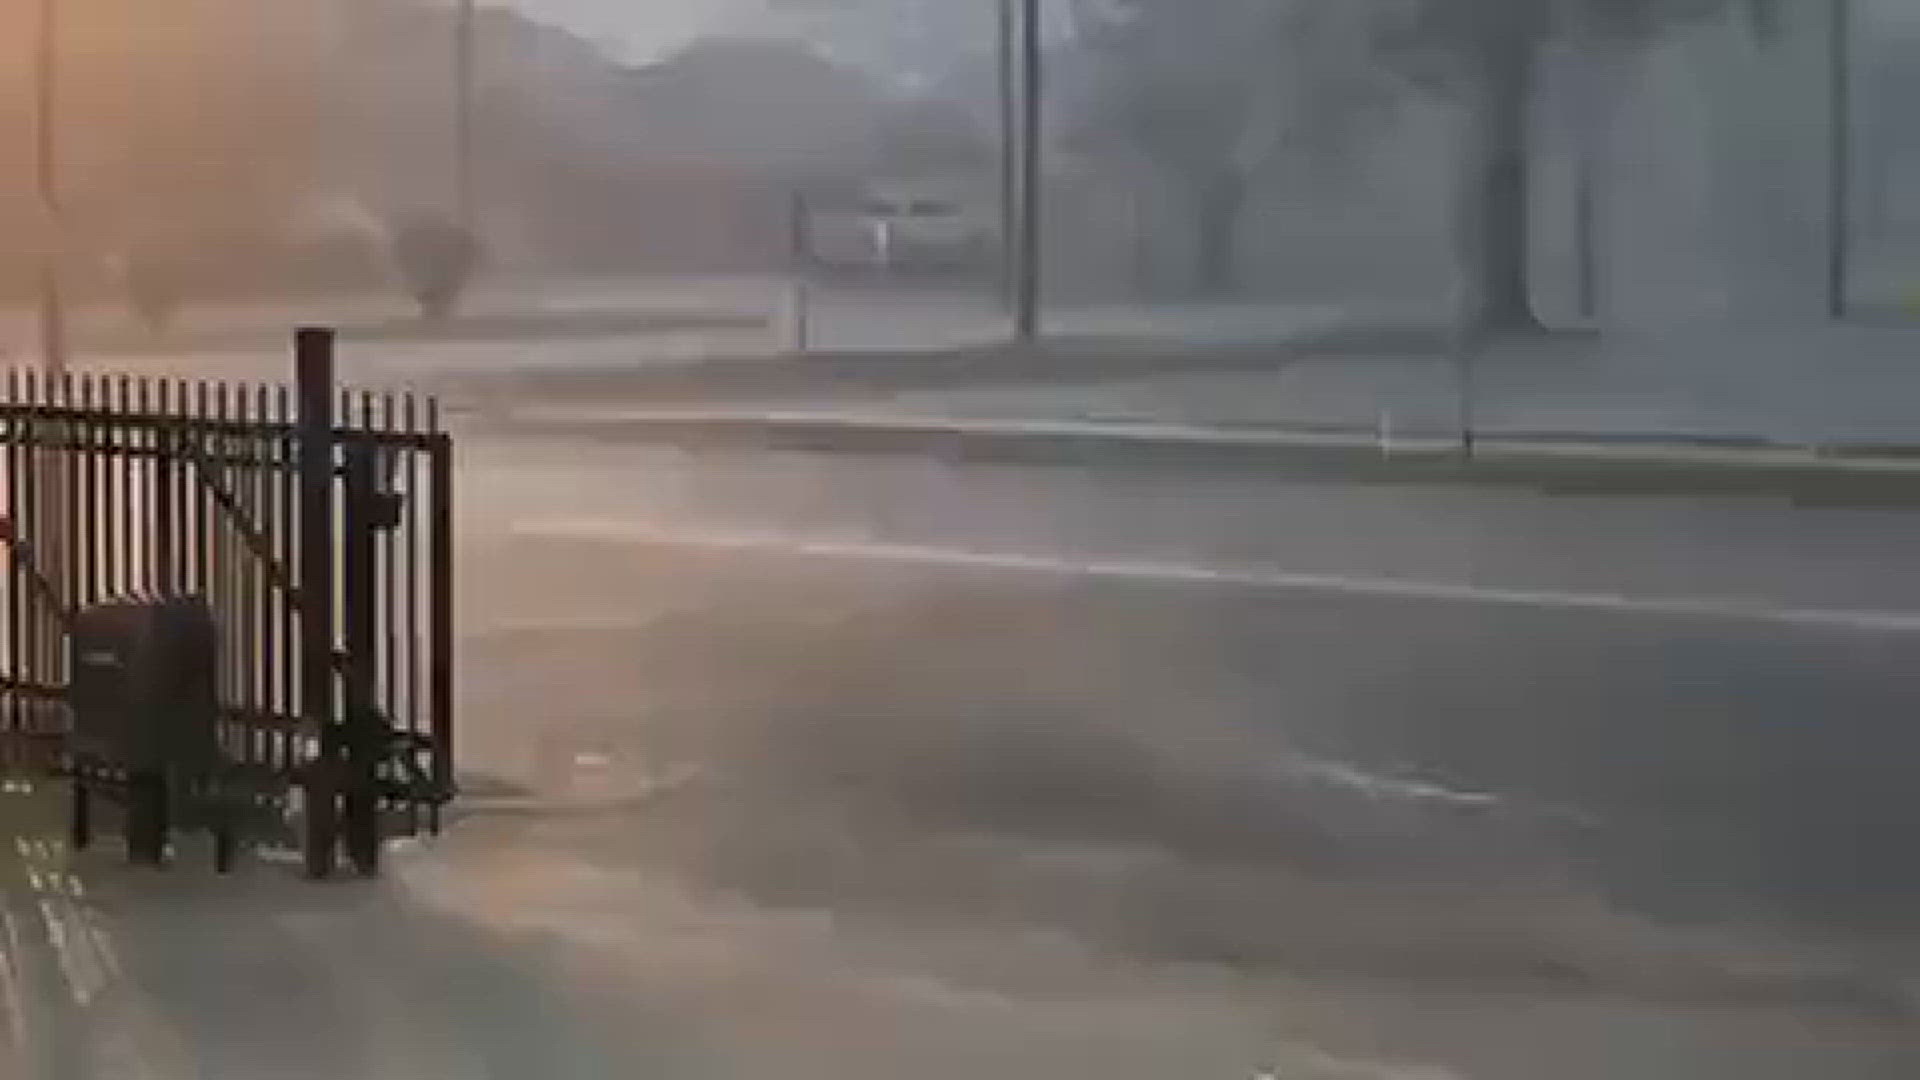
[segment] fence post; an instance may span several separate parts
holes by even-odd
[[[790,352],[804,357],[811,348],[811,321],[808,273],[812,258],[811,209],[806,194],[796,191],[791,198],[789,210],[789,257],[788,319]]]
[[[453,586],[454,552],[452,539],[453,519],[453,467],[451,438],[439,428],[437,410],[430,419],[434,437],[430,463],[429,548],[429,699],[433,747],[432,765],[434,783],[440,792],[452,792],[454,783],[454,751]],[[430,810],[432,827],[437,834],[439,827],[439,805],[436,801]]]
[[[340,725],[335,719],[333,657],[335,649],[333,559],[336,532],[333,520],[334,456],[333,399],[334,369],[334,333],[328,328],[302,328],[296,332],[298,508],[298,587],[300,650],[299,684],[302,715],[318,732],[319,751],[305,770],[305,866],[309,877],[328,877],[333,871],[338,838],[337,805],[342,746]]]
[[[376,788],[380,758],[380,718],[374,705],[378,626],[375,590],[376,528],[373,511],[378,492],[376,449],[355,440],[342,444],[344,471],[341,580],[345,669],[343,674],[345,742],[342,823],[347,854],[360,874],[371,876],[378,872],[380,840],[379,800]]]

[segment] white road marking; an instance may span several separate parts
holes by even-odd
[[[1149,560],[1068,557],[877,541],[816,539],[776,534],[697,532],[666,529],[629,521],[554,519],[513,523],[514,535],[815,558],[1099,578],[1161,584],[1224,585],[1253,590],[1301,591],[1439,602],[1673,618],[1727,620],[1853,631],[1920,633],[1920,611],[1866,610],[1802,607],[1738,598],[1640,596],[1602,592],[1517,588],[1417,580],[1387,576],[1356,576],[1295,572],[1255,567],[1228,567]],[[530,628],[534,625],[520,619],[515,628]]]

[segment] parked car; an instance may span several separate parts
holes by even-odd
[[[849,207],[816,207],[809,212],[805,231],[807,255],[815,264],[831,268],[886,272],[933,270],[967,270],[986,266],[997,242],[991,219],[955,195],[931,191],[877,190]]]

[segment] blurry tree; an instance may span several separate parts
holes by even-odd
[[[1077,111],[1076,142],[1125,152],[1183,196],[1194,221],[1197,283],[1212,290],[1232,286],[1232,239],[1253,176],[1285,151],[1342,149],[1379,114],[1382,96],[1372,70],[1384,69],[1457,104],[1466,123],[1455,230],[1473,320],[1489,328],[1537,328],[1528,285],[1531,124],[1546,49],[1558,41],[1618,53],[1638,48],[1676,25],[1737,14],[1756,42],[1771,37],[1783,0],[1062,0],[1054,5],[1079,46],[1096,59],[1095,90]],[[865,27],[918,9],[914,0],[775,0],[775,9],[801,12],[839,27]]]
[[[1631,45],[1648,41],[1672,24],[1740,12],[1755,37],[1763,40],[1771,34],[1779,0],[1356,0],[1374,7],[1376,43],[1385,58],[1418,85],[1458,100],[1469,122],[1458,217],[1459,255],[1471,295],[1467,318],[1491,330],[1537,328],[1528,285],[1531,131],[1530,114],[1536,96],[1543,48],[1559,35],[1572,34],[1588,44]]]
[[[1072,125],[1074,142],[1091,153],[1118,155],[1143,175],[1152,177],[1192,224],[1192,285],[1206,295],[1231,292],[1237,284],[1236,235],[1258,175],[1276,163],[1324,167],[1345,162],[1363,134],[1386,116],[1390,98],[1370,59],[1366,0],[1109,0],[1075,5],[1076,35],[1091,67]]]
[[[761,27],[804,40],[832,59],[871,71],[913,91],[926,88],[973,58],[991,55],[994,47],[995,0],[766,0],[765,10],[755,16]]]
[[[894,177],[976,175],[991,169],[998,155],[994,138],[962,104],[949,101],[923,99],[906,102],[882,113],[875,121],[870,151],[876,170]]]
[[[392,240],[395,262],[423,317],[431,321],[441,321],[451,316],[480,262],[481,253],[477,239],[462,225],[440,214],[416,214],[396,223]]]

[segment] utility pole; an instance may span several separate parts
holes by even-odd
[[[1038,337],[1040,320],[1042,169],[1041,156],[1044,85],[1042,75],[1043,48],[1039,0],[1020,0],[1020,67],[1021,99],[1018,246],[1018,270],[1015,303],[1015,334],[1021,342],[1031,341]]]
[[[1847,317],[1851,247],[1852,163],[1852,80],[1851,61],[1853,25],[1851,0],[1829,0],[1829,158],[1827,231],[1826,304],[1828,317],[1836,322]]]
[[[999,239],[999,285],[1002,302],[1010,309],[1014,306],[1017,292],[1018,264],[1016,241],[1019,217],[1018,201],[1020,184],[1018,138],[1019,117],[1015,51],[1017,38],[1015,0],[994,0],[996,7],[996,51],[998,90],[1000,216]]]
[[[58,400],[56,386],[64,390],[68,357],[61,275],[63,257],[67,243],[61,215],[56,123],[58,115],[58,46],[59,30],[57,0],[40,0],[37,10],[33,104],[37,191],[44,231],[40,255],[39,332],[47,401]],[[78,500],[73,486],[77,476],[63,454],[30,454],[27,468],[32,478],[24,492],[31,506],[37,534],[28,538],[40,552],[38,570],[57,585],[68,580],[67,569],[71,564],[69,513]],[[56,432],[42,428],[43,438]],[[62,602],[72,603],[76,598],[67,595]]]
[[[43,366],[50,379],[65,375],[67,364],[65,316],[61,285],[61,257],[65,242],[61,218],[59,194],[58,145],[55,128],[58,111],[58,41],[57,0],[39,0],[36,44],[34,114],[37,193],[46,233],[41,254],[39,319]]]
[[[475,0],[458,0],[455,34],[454,77],[455,136],[454,157],[454,213],[456,222],[470,238],[475,237],[476,217],[474,182],[475,32]]]

